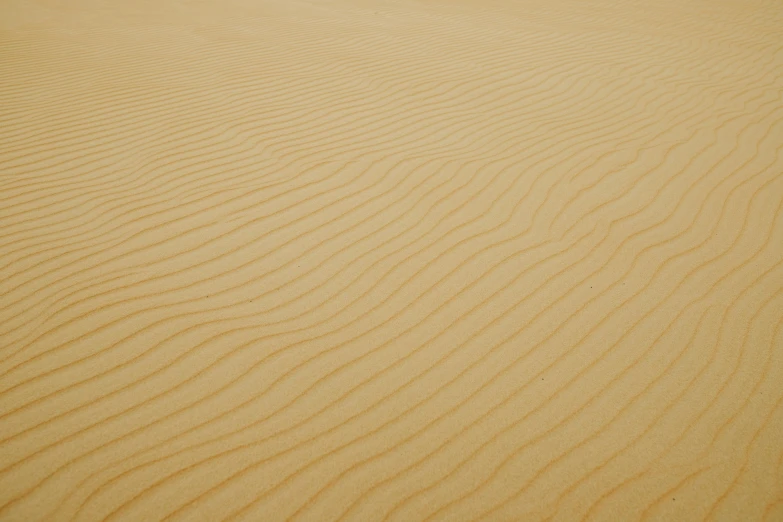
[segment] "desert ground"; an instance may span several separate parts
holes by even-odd
[[[545,521],[783,521],[783,2],[767,0],[0,0],[0,521]]]

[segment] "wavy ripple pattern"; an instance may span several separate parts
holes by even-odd
[[[783,520],[783,68],[783,5],[776,1],[506,0],[227,0],[68,2],[6,0],[0,7],[0,513],[2,521],[193,520],[412,521],[527,520]]]

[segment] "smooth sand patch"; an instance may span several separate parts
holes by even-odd
[[[629,0],[290,0],[98,1],[7,0],[0,9],[0,521],[67,520],[451,520],[783,520],[783,5],[779,1]]]

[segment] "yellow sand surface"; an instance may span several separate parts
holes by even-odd
[[[782,521],[783,501],[783,2],[772,0],[0,0],[0,521],[285,521],[696,521]]]

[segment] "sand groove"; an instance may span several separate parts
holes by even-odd
[[[52,2],[7,0],[0,13],[0,520],[783,520],[783,75],[783,8],[777,1],[637,1],[377,0]]]

